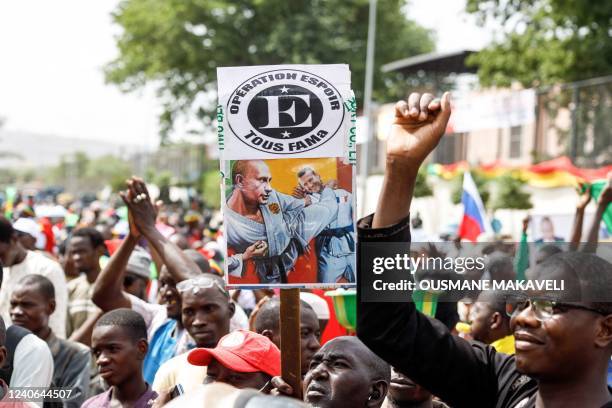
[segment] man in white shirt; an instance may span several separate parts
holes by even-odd
[[[0,383],[8,384],[11,388],[20,387],[34,387],[47,388],[51,385],[54,369],[54,365],[52,355],[47,343],[25,328],[13,325],[6,329],[3,319],[0,316],[0,346],[5,348],[6,355],[0,369]],[[37,404],[42,407],[42,401],[37,401]]]
[[[54,369],[52,355],[46,343],[35,335],[26,329],[20,328],[28,332],[23,334],[15,332],[18,326],[12,326],[7,329],[7,344],[13,336],[20,338],[14,348],[12,370],[9,382],[9,387],[38,387],[47,388],[51,383]]]
[[[27,275],[34,274],[45,276],[52,282],[56,293],[56,310],[50,317],[49,325],[59,338],[66,338],[67,294],[67,289],[65,277],[61,266],[56,262],[39,253],[24,249],[20,243],[11,223],[4,217],[0,217],[0,260],[3,266],[3,283],[0,289],[0,315],[8,326],[11,322],[9,312],[10,295],[20,279]]]

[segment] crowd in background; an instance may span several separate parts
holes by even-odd
[[[392,407],[471,406],[489,406],[482,401],[505,407],[537,407],[558,376],[574,385],[586,383],[597,401],[603,401],[601,371],[609,366],[612,338],[609,303],[563,302],[529,297],[511,302],[505,294],[494,292],[471,294],[463,302],[440,302],[434,317],[416,311],[414,303],[359,302],[357,337],[339,326],[331,300],[320,290],[302,290],[300,310],[300,347],[303,399],[287,398],[297,393],[281,375],[279,290],[228,290],[224,278],[224,239],[220,213],[205,211],[196,199],[184,206],[155,203],[142,179],[132,177],[114,202],[71,203],[61,216],[45,217],[36,213],[37,203],[25,196],[5,208],[5,217],[0,217],[0,257],[3,267],[0,295],[0,383],[6,403],[10,389],[22,387],[63,388],[72,392],[63,402],[10,400],[17,405],[100,407],[123,406],[247,406]],[[477,276],[466,275],[460,279],[523,279],[566,270],[577,276],[582,293],[606,293],[612,280],[610,264],[597,256],[597,232],[604,212],[612,200],[612,186],[610,182],[598,199],[595,220],[587,237],[581,237],[583,212],[590,199],[586,193],[577,207],[574,234],[566,247],[553,237],[539,244],[536,256],[529,256],[527,218],[520,243],[493,242],[486,250],[490,260]],[[377,212],[359,222],[361,241],[410,242],[408,209],[412,194],[410,179],[414,167],[389,168]],[[420,121],[444,121],[446,106],[424,96],[419,108],[434,119],[413,117],[411,132],[419,133]],[[440,134],[418,136],[415,162],[419,164],[435,145],[422,140],[442,136]],[[570,328],[563,320],[572,313],[583,313]],[[413,111],[399,107],[396,116],[410,118]],[[570,363],[582,377],[572,377],[565,367]],[[440,256],[432,245],[428,257]]]

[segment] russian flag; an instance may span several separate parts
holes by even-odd
[[[462,203],[464,207],[464,213],[463,218],[459,227],[458,235],[462,238],[467,239],[475,243],[478,236],[483,233],[493,233],[491,224],[487,218],[482,201],[470,172],[467,171],[464,173],[463,184]]]

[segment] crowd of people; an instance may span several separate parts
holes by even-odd
[[[19,406],[112,407],[186,406],[213,407],[475,407],[524,408],[563,407],[612,408],[608,374],[612,350],[612,303],[606,300],[612,290],[612,265],[597,255],[597,231],[604,211],[612,201],[612,184],[607,186],[598,199],[595,219],[586,240],[581,238],[582,222],[590,196],[584,194],[577,208],[574,231],[569,246],[539,244],[536,256],[530,258],[526,219],[521,242],[512,248],[516,262],[503,250],[491,257],[485,272],[492,278],[527,279],[566,279],[570,288],[559,298],[546,293],[524,293],[514,296],[498,291],[484,291],[473,297],[468,315],[462,316],[458,302],[441,302],[434,317],[421,313],[414,302],[362,302],[360,289],[357,294],[357,331],[351,335],[338,329],[330,299],[318,291],[301,291],[299,353],[303,390],[294,390],[281,371],[281,307],[278,290],[236,290],[226,287],[223,227],[216,215],[206,214],[196,203],[188,210],[166,207],[153,201],[142,178],[129,178],[117,204],[69,207],[69,215],[56,220],[37,217],[31,202],[18,203],[8,217],[0,217],[0,258],[3,266],[0,293],[0,404]],[[410,245],[410,205],[419,167],[440,140],[450,116],[450,95],[435,100],[431,94],[411,94],[407,101],[397,102],[393,126],[387,142],[387,167],[376,213],[358,221],[358,249],[369,243],[395,243],[381,247],[380,256],[394,257],[398,244]],[[23,387],[70,390],[69,397],[53,400],[10,392]],[[370,273],[357,262],[357,280]],[[470,324],[462,333],[460,319]]]

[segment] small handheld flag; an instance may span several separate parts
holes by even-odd
[[[459,227],[458,235],[475,243],[480,234],[485,233],[493,233],[492,227],[486,215],[483,203],[479,194],[475,183],[470,173],[467,170],[464,174],[463,185],[462,203],[464,207],[464,213],[463,218]]]

